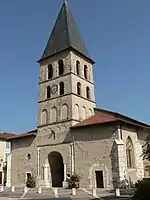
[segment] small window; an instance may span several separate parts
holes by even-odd
[[[5,161],[7,162],[9,154],[10,153],[6,153],[5,156]]]
[[[88,79],[88,69],[86,65],[84,67],[84,75],[85,79]]]
[[[51,79],[53,76],[53,68],[51,64],[49,65],[48,66],[48,79]]]
[[[64,71],[64,65],[63,60],[59,60],[58,64],[59,66],[59,75],[63,75]]]
[[[132,141],[130,137],[128,137],[126,144],[126,149],[127,163],[127,167],[129,168],[133,168],[135,163],[134,162],[134,149]]]
[[[90,91],[89,87],[86,87],[86,93],[87,99],[90,99]]]
[[[51,96],[50,86],[48,86],[47,89],[47,98],[48,100]]]
[[[27,181],[31,179],[32,175],[31,177],[31,173],[27,173],[26,176]]]
[[[52,130],[51,135],[52,133],[52,138],[55,140],[56,139],[56,135],[54,130]]]
[[[77,75],[80,75],[80,62],[78,60],[76,63],[76,71]]]
[[[81,95],[81,83],[79,81],[77,84],[77,94],[80,95]]]
[[[10,147],[10,142],[6,142],[6,148],[9,149]]]
[[[31,159],[31,154],[27,154],[28,161],[29,160]]]
[[[63,95],[64,93],[64,83],[62,82],[61,81],[59,86],[60,88],[60,95]]]

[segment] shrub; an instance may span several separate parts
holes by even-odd
[[[139,181],[135,184],[136,190],[135,195],[131,198],[134,200],[149,200],[150,198],[150,179],[144,179],[140,181]]]
[[[69,180],[68,178],[68,182],[69,188],[79,188],[79,183],[80,179],[79,175],[75,174],[73,174],[70,178]]]

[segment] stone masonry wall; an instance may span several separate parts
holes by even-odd
[[[71,163],[70,148],[70,144],[63,144],[59,145],[51,145],[53,146],[49,145],[48,147],[48,145],[43,147],[39,147],[40,149],[40,179],[42,180],[44,179],[43,174],[43,166],[44,164],[48,164],[49,166],[48,156],[51,152],[55,151],[61,154],[61,155],[63,159],[63,163],[66,164],[67,168],[67,173],[70,173],[71,171]],[[51,183],[51,180],[50,181]]]
[[[64,104],[68,106],[68,115],[67,120],[72,120],[78,122],[94,114],[94,109],[96,105],[95,102],[95,97],[93,77],[93,68],[91,63],[83,57],[73,52],[65,51],[48,59],[42,62],[40,66],[40,80],[39,103],[39,109],[38,126],[42,126],[41,121],[41,115],[43,110],[46,109],[48,113],[48,118],[47,125],[51,124],[52,118],[52,108],[56,106],[57,112],[57,122],[61,122],[61,109]],[[47,101],[46,94],[46,90],[47,86],[52,87],[54,84],[58,86],[58,89],[55,94],[51,93],[51,98]],[[64,74],[59,77],[58,70],[58,62],[61,58],[64,63]],[[53,72],[54,76],[48,81],[47,74],[47,68],[50,63],[53,67]],[[59,96],[59,83],[64,81],[64,95]],[[78,60],[80,63],[80,73],[81,74],[77,75],[76,68],[76,63]],[[81,86],[81,95],[77,95],[77,83],[80,82]],[[90,91],[90,99],[87,99],[86,94],[86,87],[89,87]],[[87,73],[88,75],[86,80],[84,74],[84,68],[85,64],[87,67]],[[77,117],[76,104],[79,108],[79,117]],[[86,112],[86,114],[83,113]]]
[[[12,140],[12,145],[11,158],[12,162],[11,165],[11,184],[14,186],[24,186],[26,182],[26,173],[31,173],[36,179],[37,171],[37,157],[36,142],[36,138],[34,137],[25,137],[23,138]],[[29,154],[31,155],[31,159],[28,159],[27,155]]]
[[[128,137],[130,137],[132,141],[134,149],[134,155],[135,163],[135,167],[133,168],[127,168],[127,160],[126,158],[125,161],[126,169],[125,173],[126,177],[129,181],[129,178],[133,184],[134,183],[139,179],[143,178],[144,177],[143,160],[141,156],[142,152],[142,147],[138,138],[137,132],[136,129],[124,127],[122,127],[122,139],[124,143],[124,153],[125,159],[126,157],[126,142]]]
[[[95,187],[96,179],[95,175],[95,171],[98,170],[103,171],[104,181],[104,187],[109,189],[113,188],[112,169],[113,162],[115,162],[113,155],[112,149],[114,140],[114,136],[116,131],[116,127],[114,126],[109,126],[103,127],[97,126],[93,126],[91,127],[84,128],[73,130],[73,133],[75,141],[75,172],[80,175],[81,179],[80,183],[80,187],[88,187],[86,188],[92,187],[90,188]]]

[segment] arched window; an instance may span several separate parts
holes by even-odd
[[[61,107],[61,120],[66,120],[68,117],[68,106],[69,105],[65,104]]]
[[[44,125],[48,123],[48,112],[45,108],[43,111],[42,109],[41,116],[41,125]]]
[[[84,75],[85,79],[88,79],[88,69],[86,65],[84,65]]]
[[[89,116],[90,118],[93,114],[93,113],[92,109],[89,109]]]
[[[75,106],[75,118],[76,120],[80,120],[79,105],[77,103]]]
[[[82,110],[82,120],[85,120],[87,116],[86,115],[86,109],[83,105]]]
[[[65,94],[64,93],[64,82],[60,82],[59,86],[60,94],[61,95]]]
[[[86,87],[86,95],[87,99],[90,99],[90,91],[89,87]]]
[[[51,135],[53,140],[54,139],[55,140],[56,139],[56,135],[54,130],[51,130]]]
[[[76,66],[76,71],[77,75],[80,75],[80,63],[77,59]]]
[[[134,150],[132,141],[130,137],[128,137],[126,144],[126,149],[127,163],[127,167],[129,168],[133,168],[135,163],[134,156]]]
[[[47,98],[48,100],[51,96],[50,86],[48,86],[47,89]]]
[[[48,79],[51,79],[53,76],[53,68],[51,64],[49,65],[48,66]]]
[[[57,122],[57,109],[58,108],[54,107],[52,108],[50,114],[51,112],[51,123],[53,123]]]
[[[64,71],[64,65],[63,60],[59,60],[58,62],[59,68],[59,75],[63,75]]]
[[[77,84],[77,94],[80,95],[81,95],[81,83],[79,81]]]

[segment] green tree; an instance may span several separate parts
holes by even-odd
[[[149,160],[150,162],[150,134],[148,137],[147,135],[146,142],[143,146],[143,159],[145,160]]]

